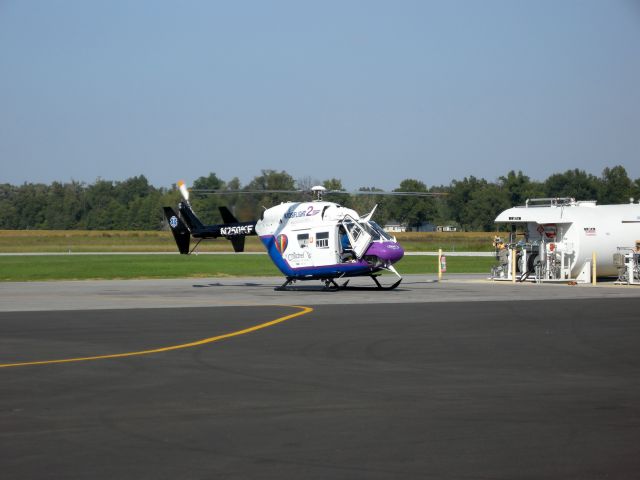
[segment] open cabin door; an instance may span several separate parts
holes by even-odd
[[[363,256],[371,242],[372,237],[369,233],[365,231],[359,223],[349,215],[345,215],[342,224],[346,231],[352,247],[354,255],[359,259]]]

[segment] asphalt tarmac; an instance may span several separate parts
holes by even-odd
[[[297,282],[291,291],[284,292],[273,290],[282,284],[283,277],[271,277],[187,279],[32,282],[0,282],[0,311],[29,311],[164,308],[182,308],[193,307],[309,304],[346,305],[388,303],[404,303],[480,301],[503,301],[602,298],[640,298],[640,286],[616,286],[610,281],[593,285],[539,284],[486,281],[486,275],[448,275],[439,282],[436,275],[406,275],[399,287],[391,291],[378,291],[369,278],[353,278],[348,284],[355,289],[335,292],[324,291],[319,281]],[[381,284],[390,285],[396,280],[392,274],[381,277]]]
[[[535,286],[512,291],[513,286],[490,286],[499,300],[483,297],[484,284],[464,282],[436,285],[405,286],[406,298],[424,294],[424,302],[405,303],[393,292],[275,292],[281,305],[180,307],[182,299],[158,294],[159,308],[151,308],[142,284],[111,283],[118,295],[103,294],[99,309],[71,310],[28,306],[19,311],[6,301],[15,285],[4,285],[0,295],[0,364],[56,360],[73,361],[0,368],[0,461],[2,478],[59,478],[328,479],[431,478],[435,479],[636,478],[640,469],[640,297],[638,290],[560,287],[559,299]],[[210,280],[200,284],[233,285],[235,289],[191,287],[196,304],[204,301],[200,291],[207,291],[212,305],[243,300],[224,293],[242,287],[233,280]],[[257,280],[245,288],[264,293],[252,301],[263,303],[273,293]],[[120,298],[117,310],[105,308],[115,298]],[[117,354],[132,354],[125,357],[86,359]],[[312,306],[313,312],[286,305]],[[373,294],[378,302],[361,301]],[[237,336],[217,338],[233,331]]]

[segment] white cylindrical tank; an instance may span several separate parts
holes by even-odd
[[[495,223],[522,224],[528,233],[528,241],[544,243],[547,249],[553,243],[553,249],[566,254],[570,264],[570,271],[573,278],[577,277],[587,261],[591,261],[594,251],[597,257],[597,276],[612,276],[617,274],[617,270],[613,263],[613,254],[617,252],[619,247],[633,247],[640,238],[640,204],[633,203],[618,205],[597,205],[593,201],[577,202],[572,199],[543,199],[549,201],[508,209],[497,216]]]

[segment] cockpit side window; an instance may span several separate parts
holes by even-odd
[[[386,241],[393,241],[393,238],[386,232],[385,232],[383,228],[375,222],[373,221],[369,221],[369,225],[376,233],[377,234],[373,236],[375,240],[376,239],[380,239]]]
[[[370,221],[368,222],[360,222],[360,224],[365,231],[371,235],[373,241],[394,241],[376,222]]]

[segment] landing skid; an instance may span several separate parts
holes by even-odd
[[[297,280],[296,279],[289,277],[287,277],[286,281],[280,286],[273,289],[276,291],[286,291],[290,289],[286,288]]]
[[[324,282],[324,290],[327,291],[335,291],[347,289],[346,288],[349,282],[349,280],[348,280],[341,285],[340,285],[335,281],[336,280],[332,278],[330,279],[326,279],[322,282]]]
[[[390,265],[385,268],[389,271],[390,271],[395,274],[398,278],[398,280],[393,284],[391,286],[385,287],[380,284],[377,278],[380,274],[371,275],[371,277],[377,285],[378,289],[383,290],[392,290],[399,286],[402,281],[402,278],[395,268],[391,265]]]
[[[343,290],[347,288],[348,280],[341,285],[336,282],[334,278],[322,280],[324,284],[323,291],[334,291]],[[297,279],[288,277],[284,283],[280,286],[273,289],[276,291],[294,291],[299,290],[290,286],[297,281]]]
[[[401,277],[393,284],[391,286],[385,287],[381,285],[376,277],[379,275],[372,275],[371,277],[376,284],[378,288],[378,289],[385,290],[392,290],[399,286],[402,281],[402,277]]]
[[[380,275],[370,275],[370,277],[375,283],[377,287],[368,287],[348,286],[349,280],[346,281],[342,284],[338,284],[334,278],[326,279],[323,280],[324,286],[323,291],[336,292],[342,290],[392,290],[399,286],[402,281],[401,277],[394,283],[389,286],[384,286],[379,282],[377,278]],[[292,284],[296,282],[297,279],[288,277],[284,283],[280,286],[273,289],[276,291],[296,291],[297,289],[291,287]]]

